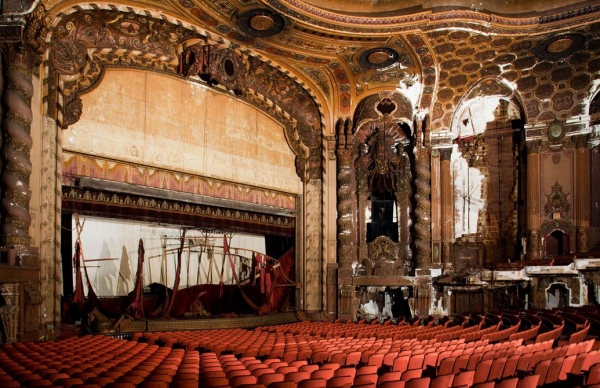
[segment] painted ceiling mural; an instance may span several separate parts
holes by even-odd
[[[396,91],[406,96],[417,111],[430,114],[432,132],[446,133],[448,140],[455,110],[467,96],[506,94],[506,90],[495,90],[503,84],[514,94],[511,98],[518,101],[528,124],[561,120],[586,114],[597,87],[600,68],[600,2],[568,0],[557,2],[524,1],[480,2],[480,8],[473,8],[468,1],[453,1],[451,9],[442,2],[429,1],[412,8],[409,1],[355,1],[351,3],[339,0],[316,1],[284,0],[194,0],[126,1],[103,5],[88,4],[80,2],[51,0],[46,3],[47,11],[56,17],[53,41],[58,55],[74,55],[68,64],[73,69],[57,68],[63,74],[76,72],[83,64],[85,56],[107,56],[106,48],[115,48],[109,55],[123,57],[121,42],[134,39],[136,25],[120,26],[120,38],[112,41],[106,36],[88,36],[88,40],[95,39],[94,45],[86,45],[88,51],[70,52],[72,42],[65,38],[69,19],[76,19],[73,14],[85,12],[131,14],[157,21],[149,24],[147,48],[161,40],[169,51],[189,39],[198,39],[235,50],[258,72],[261,65],[272,69],[254,83],[262,83],[265,90],[259,91],[256,85],[247,85],[246,95],[252,92],[277,100],[276,96],[268,96],[267,88],[280,81],[300,96],[292,105],[279,101],[284,116],[291,120],[304,121],[288,137],[301,139],[295,151],[305,159],[317,158],[317,143],[321,136],[333,136],[335,121],[341,117],[351,117],[355,105],[366,96],[384,90]],[[174,67],[177,63],[174,52],[168,52],[164,67]],[[137,50],[133,47],[124,52],[128,54]],[[307,99],[312,99],[315,103],[303,103]]]

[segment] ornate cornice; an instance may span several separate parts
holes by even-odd
[[[207,177],[174,171],[95,156],[91,157],[86,155],[64,151],[63,156],[63,185],[69,186],[86,187],[98,189],[110,187],[112,191],[133,193],[126,188],[127,185],[134,185],[146,191],[136,194],[150,196],[158,196],[147,194],[159,190],[168,190],[177,192],[181,196],[200,196],[207,197],[230,203],[227,207],[253,211],[249,206],[263,206],[272,210],[254,210],[263,213],[286,211],[296,211],[296,196],[289,193]],[[168,198],[177,199],[171,193]],[[192,201],[201,202],[197,197]],[[234,200],[239,205],[231,205]],[[99,182],[95,186],[92,182]]]
[[[577,8],[567,11],[554,13],[543,16],[511,17],[465,9],[444,11],[433,11],[429,10],[413,14],[374,17],[370,15],[366,16],[359,16],[330,12],[310,5],[300,0],[266,0],[265,2],[275,9],[289,17],[320,28],[356,33],[386,33],[397,32],[431,25],[434,29],[436,22],[445,22],[450,21],[467,25],[475,23],[483,23],[495,29],[500,29],[506,31],[533,32],[538,31],[541,25],[548,25],[552,24],[552,28],[562,28],[574,19],[593,18],[600,10],[600,4],[591,6]]]
[[[248,211],[228,209],[173,200],[164,198],[156,198],[90,189],[80,189],[75,187],[63,186],[62,206],[64,211],[111,218],[130,219],[152,222],[161,222],[209,229],[232,230],[248,232],[260,232],[293,236],[295,225],[295,218],[273,215],[262,214]]]

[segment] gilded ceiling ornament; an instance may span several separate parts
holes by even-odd
[[[253,37],[271,37],[281,32],[285,26],[285,20],[283,16],[268,8],[255,8],[243,12],[238,16],[237,23],[238,27],[245,33]]]
[[[570,34],[560,35],[547,38],[542,41],[535,47],[534,52],[537,57],[544,59],[558,59],[568,57],[583,47],[585,43],[585,38],[582,34],[572,33]]]
[[[362,66],[369,69],[381,69],[389,67],[394,64],[398,62],[399,56],[398,52],[392,48],[386,47],[379,47],[366,50],[361,53],[358,58],[358,63]]]

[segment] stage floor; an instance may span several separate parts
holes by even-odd
[[[298,322],[301,320],[295,312],[287,312],[275,314],[258,316],[248,316],[233,318],[215,318],[193,319],[176,319],[152,320],[148,319],[132,321],[130,324],[121,326],[119,332],[121,334],[138,332],[153,331],[197,330],[207,330],[237,328],[255,328],[261,326],[277,325]],[[100,334],[114,334],[112,333],[97,333]]]

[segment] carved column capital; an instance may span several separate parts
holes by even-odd
[[[450,161],[453,150],[452,146],[447,148],[440,148],[438,149],[440,153],[441,161]]]
[[[587,148],[588,142],[589,137],[588,134],[579,134],[581,135],[577,135],[571,136],[571,139],[574,144],[576,149],[578,149]]]
[[[23,35],[23,40],[33,51],[39,55],[42,55],[46,50],[46,44],[53,18],[41,3],[30,13],[26,17],[26,24]]]
[[[526,142],[526,150],[528,154],[536,154],[540,152],[540,147],[541,149],[542,144],[541,140],[532,140],[534,141],[530,141]]]

